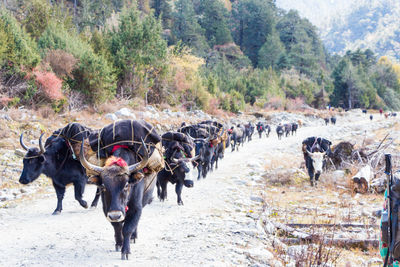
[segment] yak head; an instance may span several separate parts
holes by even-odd
[[[23,141],[23,133],[20,136],[20,144],[23,149],[27,151],[23,159],[23,170],[19,180],[20,184],[27,184],[32,182],[38,178],[43,171],[46,159],[45,154],[45,149],[42,143],[42,139],[43,133],[39,139],[39,148],[31,148],[27,147]]]
[[[173,151],[172,155],[169,160],[170,162],[170,166],[173,171],[173,176],[175,176],[177,180],[178,179],[183,179],[183,182],[186,187],[193,187],[193,182],[189,174],[191,170],[190,166],[191,164],[190,163],[198,159],[199,159],[200,155],[195,156],[197,157],[191,158],[187,158],[182,149],[178,149]]]
[[[311,158],[314,170],[315,170],[315,173],[320,174],[322,173],[323,166],[326,156],[326,152],[321,152],[315,151],[317,152],[311,152],[308,150],[307,149],[307,153],[310,158]]]
[[[107,219],[111,222],[120,222],[125,219],[129,200],[132,193],[132,187],[141,180],[145,176],[140,171],[147,165],[149,157],[148,151],[142,139],[142,145],[144,148],[145,153],[141,161],[131,165],[128,165],[126,161],[122,158],[128,158],[130,159],[134,158],[133,153],[129,151],[128,156],[123,156],[119,157],[113,156],[108,158],[104,167],[97,166],[87,161],[84,155],[84,140],[82,140],[81,148],[79,157],[82,165],[88,170],[95,174],[89,178],[89,182],[93,183],[102,188],[104,197],[103,200],[107,205],[102,205]]]

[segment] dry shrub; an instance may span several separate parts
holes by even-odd
[[[36,82],[39,88],[46,98],[53,101],[60,100],[64,98],[64,96],[62,92],[62,80],[58,78],[55,74],[51,72],[39,71],[34,71],[35,79]]]
[[[295,244],[299,244],[299,245],[287,248],[291,250],[290,257],[295,263],[295,267],[310,266],[336,266],[343,251],[343,247],[336,247],[333,239],[339,227],[338,225],[337,227],[335,221],[330,220],[325,223],[336,225],[333,227],[322,230],[315,226],[311,226],[307,233],[311,235],[313,240],[300,240],[294,237],[287,232],[283,232],[283,236],[288,240],[293,240]],[[277,257],[285,261],[288,255],[288,250],[283,249],[282,247],[276,246]],[[316,224],[315,220],[312,224]]]
[[[283,109],[284,107],[285,100],[280,97],[271,97],[264,106],[264,108],[269,109],[275,109],[273,110]]]
[[[171,106],[167,103],[163,102],[158,105],[157,106],[158,109],[162,111],[163,110],[167,109],[171,109]]]
[[[86,99],[84,94],[80,92],[71,90],[67,95],[68,103],[68,110],[71,111],[76,110],[80,110],[84,107],[85,103],[85,99]]]
[[[8,126],[4,120],[0,120],[0,140],[10,137],[10,130]]]
[[[298,111],[302,109],[305,103],[303,98],[298,97],[294,99],[288,99],[285,106],[285,109],[289,111]]]
[[[311,244],[307,243],[303,245],[301,251],[295,255],[296,266],[335,266],[339,259],[342,249],[334,247],[331,240],[322,235],[314,240],[315,244]]]
[[[9,102],[13,99],[8,97],[2,96],[4,97],[0,97],[0,108],[2,108],[7,107],[9,103]]]
[[[47,119],[55,115],[54,110],[51,108],[47,106],[43,107],[39,109],[39,113],[42,118]]]
[[[277,174],[273,175],[263,175],[264,179],[265,178],[268,185],[277,186],[284,186],[291,185],[293,184],[293,180],[291,179],[290,175],[282,175],[284,174],[278,175],[280,174]]]
[[[69,76],[67,77],[73,78],[72,72],[75,68],[78,61],[73,55],[62,50],[50,50],[47,54],[44,61],[49,64],[52,69],[57,76],[60,77],[64,77]]]
[[[118,108],[118,104],[113,101],[107,101],[99,106],[98,109],[99,113],[111,113],[115,112]]]
[[[219,100],[216,98],[210,98],[208,105],[208,109],[205,111],[210,114],[215,115],[215,111],[216,113],[220,104]]]

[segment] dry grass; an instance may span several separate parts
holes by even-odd
[[[43,119],[53,118],[55,116],[55,112],[54,111],[51,107],[47,106],[43,107],[38,110],[38,112]]]

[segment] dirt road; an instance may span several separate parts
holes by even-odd
[[[60,216],[51,216],[56,204],[55,192],[34,201],[24,202],[16,207],[0,210],[0,266],[172,266],[229,266],[236,265],[245,266],[253,264],[266,265],[275,265],[273,255],[265,249],[265,237],[257,219],[262,209],[262,190],[264,185],[261,176],[265,169],[268,155],[278,155],[282,153],[293,153],[301,157],[300,148],[301,141],[308,136],[318,135],[333,140],[341,138],[354,138],[353,134],[367,130],[387,127],[392,123],[383,119],[371,123],[367,117],[353,114],[348,118],[338,118],[337,126],[302,127],[297,134],[279,141],[274,131],[269,139],[253,136],[253,141],[241,147],[239,152],[227,152],[219,167],[205,179],[195,183],[194,189],[184,188],[183,196],[184,206],[178,206],[173,186],[169,185],[168,201],[162,203],[155,197],[153,203],[145,208],[139,223],[137,243],[131,245],[132,254],[129,261],[121,261],[119,252],[114,252],[114,240],[112,226],[105,218],[101,210],[101,203],[96,210],[83,210],[74,199],[72,187],[68,188],[64,201],[64,210]],[[94,186],[87,186],[85,199],[90,201],[94,195],[95,190]]]

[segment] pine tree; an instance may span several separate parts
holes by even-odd
[[[222,2],[219,0],[200,0],[200,8],[201,12],[199,22],[201,26],[205,31],[205,36],[210,47],[212,47],[215,45],[221,45],[232,42],[232,38],[231,34],[229,30],[227,21],[228,13]]]
[[[153,0],[153,1],[150,7],[154,9],[154,15],[155,15],[157,19],[161,17],[164,30],[165,29],[170,29],[172,26],[172,10],[171,5],[168,0]]]
[[[159,71],[165,64],[167,49],[167,45],[161,36],[162,28],[160,23],[154,16],[150,15],[142,16],[138,10],[134,8],[130,8],[121,15],[120,21],[118,29],[113,30],[110,34],[111,43],[110,48],[111,55],[114,60],[114,64],[118,69],[119,76],[122,82],[122,86],[125,86],[131,89],[131,93],[136,93],[142,84],[148,88]]]
[[[173,14],[174,19],[172,31],[176,41],[181,40],[183,44],[184,44],[190,47],[196,55],[200,56],[204,56],[209,49],[206,41],[204,36],[204,32],[198,23],[194,9],[193,4],[191,0],[177,0],[175,3],[175,11]]]
[[[233,6],[232,15],[233,18],[232,25],[235,43],[239,45],[241,49],[249,58],[252,62],[254,66],[258,66],[258,51],[265,42],[268,35],[271,34],[275,24],[274,5],[271,1],[259,0],[244,0],[242,1],[236,1]]]
[[[268,35],[266,41],[260,49],[258,55],[258,67],[261,68],[267,68],[271,67],[275,69],[279,68],[278,65],[279,60],[282,54],[285,53],[285,49],[282,43],[281,42],[279,37],[275,31],[272,32],[272,33]]]

